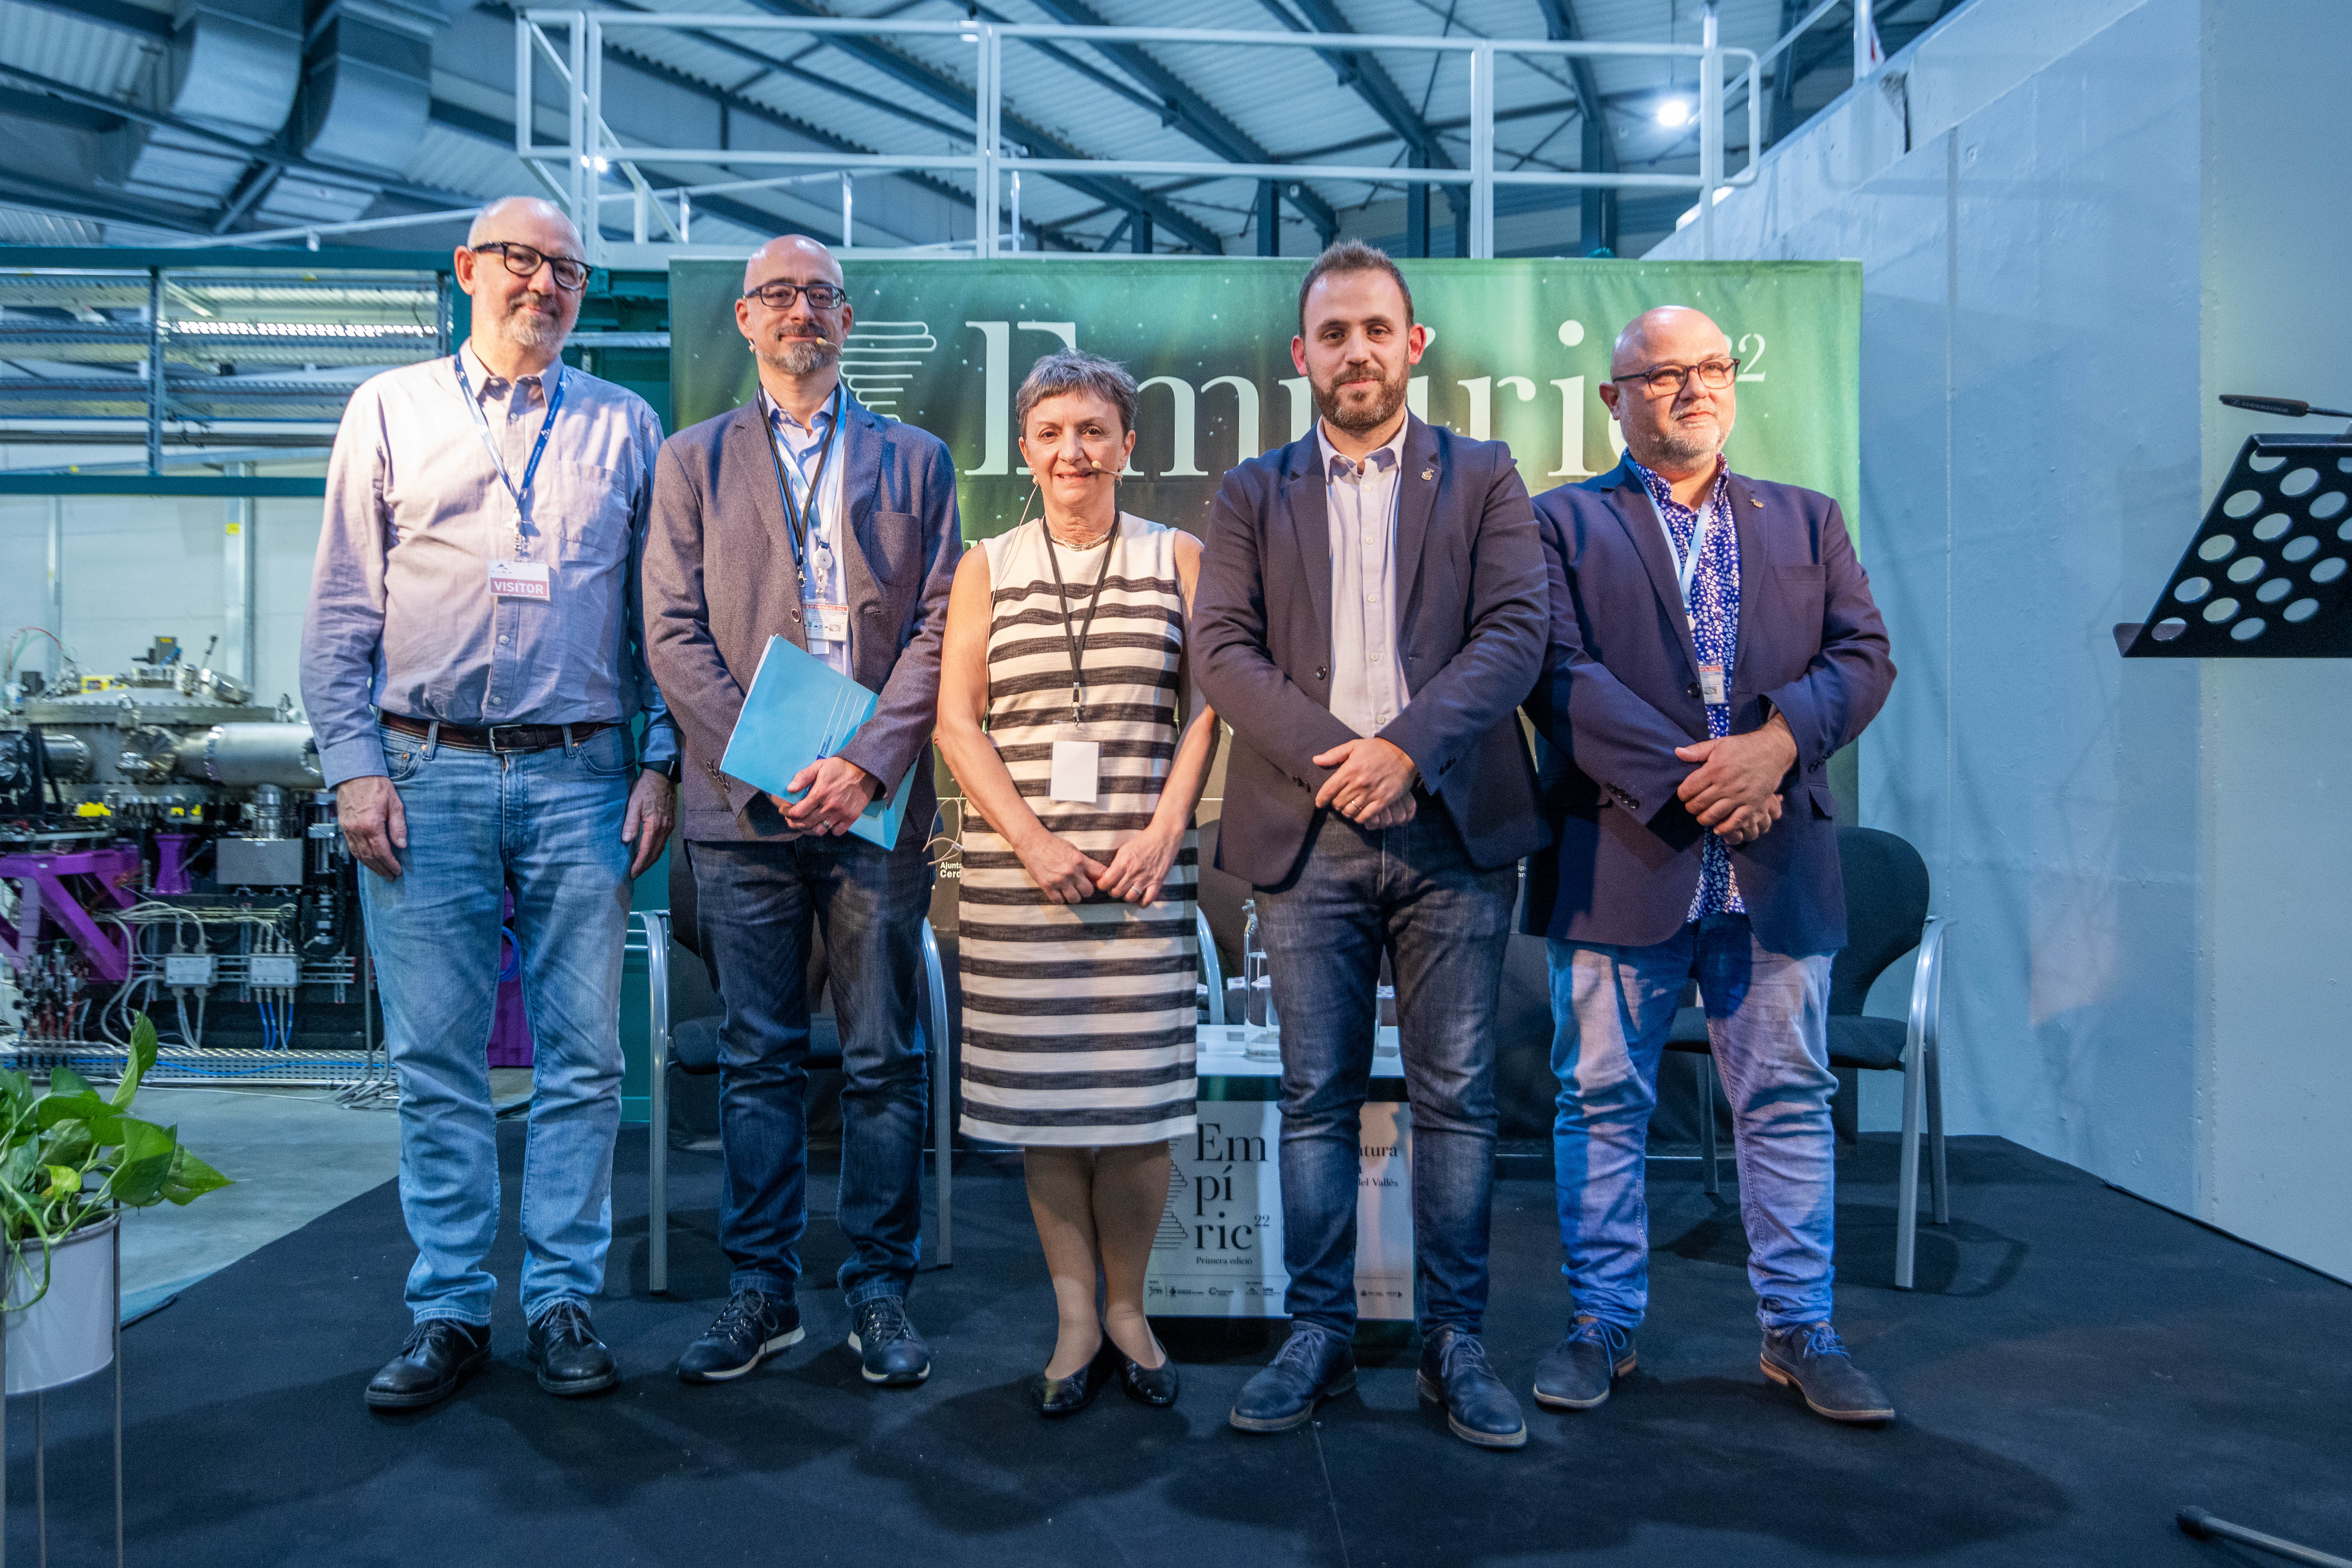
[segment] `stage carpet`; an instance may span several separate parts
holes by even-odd
[[[830,1176],[813,1182],[806,1342],[740,1384],[686,1388],[669,1364],[721,1302],[715,1157],[676,1156],[672,1298],[646,1293],[643,1132],[623,1141],[611,1294],[595,1310],[626,1380],[608,1396],[566,1403],[536,1390],[513,1301],[521,1128],[506,1124],[506,1236],[493,1263],[505,1286],[493,1364],[448,1404],[402,1418],[365,1412],[361,1389],[402,1337],[401,1280],[412,1256],[388,1183],[208,1279],[125,1333],[130,1562],[158,1564],[562,1565],[744,1563],[1334,1565],[1527,1563],[2157,1564],[2253,1561],[2179,1535],[2172,1516],[2183,1503],[2338,1552],[2352,1552],[2352,1289],[2245,1247],[1996,1139],[1953,1141],[1954,1226],[1922,1229],[1918,1291],[1892,1290],[1894,1145],[1876,1138],[1841,1153],[1839,1327],[1903,1412],[1886,1430],[1834,1428],[1761,1379],[1735,1195],[1706,1200],[1691,1163],[1653,1164],[1654,1303],[1637,1372],[1600,1411],[1565,1417],[1535,1407],[1525,1386],[1563,1323],[1549,1181],[1509,1178],[1497,1190],[1489,1349],[1527,1406],[1532,1440],[1513,1454],[1473,1450],[1415,1403],[1412,1351],[1393,1352],[1299,1434],[1252,1438],[1225,1426],[1228,1401],[1265,1353],[1263,1331],[1166,1333],[1185,1378],[1177,1409],[1147,1411],[1112,1392],[1076,1419],[1046,1424],[1026,1405],[1025,1384],[1050,1347],[1050,1296],[1018,1175],[977,1160],[956,1181],[956,1265],[920,1277],[910,1307],[935,1348],[935,1375],[912,1393],[867,1388],[845,1344]],[[58,1565],[110,1562],[107,1376],[48,1400],[48,1539]],[[31,1401],[9,1407],[8,1551],[33,1562]]]

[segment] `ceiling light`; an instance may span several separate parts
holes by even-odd
[[[1670,97],[1661,101],[1654,111],[1654,117],[1658,124],[1669,130],[1680,129],[1689,123],[1693,117],[1692,107],[1687,100],[1678,97]]]

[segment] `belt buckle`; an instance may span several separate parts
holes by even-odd
[[[489,752],[495,754],[517,754],[535,749],[524,744],[517,744],[510,747],[500,743],[500,731],[519,731],[539,728],[531,725],[511,724],[488,726],[486,731]]]

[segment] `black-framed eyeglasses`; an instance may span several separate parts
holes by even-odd
[[[791,308],[796,298],[805,297],[812,310],[824,310],[836,308],[846,300],[846,289],[825,281],[799,284],[776,279],[746,291],[740,298],[758,300],[772,310],[783,310]]]
[[[534,247],[516,242],[492,241],[468,247],[477,253],[494,253],[499,255],[508,270],[518,277],[531,278],[544,266],[548,268],[555,283],[564,290],[577,292],[583,289],[591,269],[585,262],[575,258],[549,255]]]
[[[1700,386],[1710,391],[1724,391],[1734,385],[1741,362],[1736,358],[1711,359],[1690,366],[1662,366],[1610,378],[1614,381],[1639,383],[1647,397],[1657,399],[1678,395],[1691,376],[1696,376]]]

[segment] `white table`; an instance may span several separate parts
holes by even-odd
[[[1147,1273],[1146,1309],[1155,1316],[1280,1318],[1288,1278],[1284,1270],[1278,1156],[1281,1110],[1271,1095],[1227,1096],[1234,1089],[1267,1089],[1282,1071],[1276,1036],[1245,1026],[1210,1025],[1199,1028],[1196,1067],[1202,1082],[1197,1130],[1174,1143],[1170,1197]],[[1410,1321],[1413,1315],[1413,1256],[1411,1205],[1409,1107],[1401,1100],[1370,1100],[1362,1109],[1356,1286],[1360,1320]],[[1371,1077],[1393,1080],[1402,1079],[1396,1028],[1377,1030]]]

